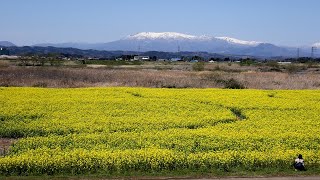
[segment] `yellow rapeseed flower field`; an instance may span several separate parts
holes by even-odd
[[[320,90],[241,90],[203,89],[162,89],[140,88],[90,88],[68,89],[24,88],[4,88],[0,89],[0,138],[18,138],[7,153],[0,156],[0,174],[11,175],[62,174],[76,174],[100,172],[109,174],[134,171],[145,172],[176,171],[183,169],[200,170],[221,169],[225,171],[234,168],[242,168],[248,170],[268,168],[289,169],[296,154],[303,154],[308,168],[320,167]]]

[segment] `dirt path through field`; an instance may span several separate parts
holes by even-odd
[[[304,177],[257,177],[251,178],[253,177],[243,178],[219,178],[222,180],[320,180],[320,176],[306,176]]]
[[[183,177],[135,177],[129,178],[131,177],[123,178],[114,178],[117,179],[121,179],[144,180],[320,180],[320,176],[299,176],[295,177],[293,176],[290,176],[286,177],[219,177],[205,178],[201,178]],[[83,178],[78,178],[81,180],[90,180],[90,177],[89,179]],[[108,180],[106,179],[101,179],[98,178],[94,180]],[[72,179],[72,178],[69,180],[77,180],[76,178]]]
[[[287,177],[221,177],[203,178],[199,178],[181,177],[182,178],[176,177],[161,177],[141,178],[127,178],[129,179],[133,179],[152,180],[174,180],[320,180],[320,176],[299,176],[295,177],[293,176],[289,176]]]
[[[13,142],[15,141],[14,139],[6,138],[0,138],[0,156],[5,155],[8,151],[8,149]]]
[[[244,177],[240,177],[226,178],[217,178],[207,179],[205,178],[200,180],[218,180],[216,179],[221,180],[320,180],[320,176],[306,176],[304,177],[246,177],[248,178]]]

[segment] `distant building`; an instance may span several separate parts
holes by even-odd
[[[292,64],[292,62],[281,61],[279,62],[277,63],[279,64]]]
[[[9,50],[8,50],[5,48],[1,47],[0,50],[0,55],[9,55]]]
[[[137,61],[149,61],[150,59],[150,57],[148,56],[134,56],[134,59],[132,60]]]
[[[180,58],[171,58],[170,61],[174,62],[178,61],[182,61],[182,59]]]
[[[168,59],[159,59],[157,60],[161,62],[170,61]]]

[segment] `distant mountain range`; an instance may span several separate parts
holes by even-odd
[[[197,52],[203,52],[216,53],[228,55],[242,55],[266,57],[274,57],[278,56],[289,57],[295,57],[297,54],[297,48],[283,47],[268,43],[263,42],[239,40],[239,39],[227,37],[216,37],[203,35],[201,36],[197,36],[173,32],[163,32],[159,33],[151,32],[143,32],[137,34],[131,35],[116,41],[105,43],[87,44],[89,43],[73,43],[51,44],[37,44],[34,46],[40,46],[47,47],[45,46],[64,47],[72,47],[82,49],[89,49],[113,51],[119,50],[122,51],[137,51],[142,52],[153,51],[176,52],[180,51]],[[309,48],[305,47],[300,49],[300,56],[308,56],[310,51]],[[320,42],[314,45],[320,46]]]
[[[149,57],[155,56],[160,59],[167,59],[180,57],[184,56],[187,57],[198,56],[206,58],[206,59],[211,58],[218,58],[222,59],[226,58],[230,58],[230,56],[226,56],[214,53],[200,52],[165,52],[153,51],[145,52],[123,51],[114,51],[92,50],[84,50],[73,48],[61,48],[49,46],[50,47],[27,46],[19,47],[15,46],[8,47],[6,48],[10,51],[10,55],[19,55],[17,56],[31,54],[45,55],[49,53],[56,53],[63,54],[66,56],[81,57],[85,57],[87,58],[92,57],[106,59],[111,59],[125,55],[132,55],[151,56]],[[232,58],[240,58],[243,56],[232,56]]]
[[[242,55],[262,57],[297,57],[297,48],[277,46],[273,44],[263,42],[239,40],[239,39],[227,37],[218,37],[202,35],[203,36],[197,36],[173,32],[163,32],[159,33],[151,32],[144,32],[132,35],[131,35],[116,41],[105,43],[96,43],[92,44],[88,43],[79,43],[37,44],[32,46],[46,47],[53,46],[51,47],[68,48],[75,48],[85,50],[91,49],[93,50],[116,51],[124,51],[147,52],[152,51],[175,52],[183,51],[186,52],[204,52],[221,54],[226,55]],[[311,46],[310,47],[304,47],[299,49],[300,56],[310,56],[311,52]],[[316,43],[311,45],[320,48],[320,43]],[[11,43],[9,46],[15,45]]]
[[[16,45],[8,41],[0,41],[0,46],[1,46],[5,47],[16,46]]]

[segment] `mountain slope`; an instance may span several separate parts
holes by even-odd
[[[0,46],[7,47],[16,46],[16,45],[8,41],[0,41]]]
[[[88,44],[84,43],[73,43],[51,44],[38,44],[37,46],[47,47],[45,46],[64,47],[70,47],[82,49],[107,50],[108,51],[137,51],[142,52],[153,51],[176,52],[180,51],[199,52],[204,52],[237,55],[271,56],[291,56],[296,53],[288,48],[280,47],[270,44],[254,41],[247,41],[229,37],[216,37],[203,35],[199,36],[185,34],[174,32],[143,32],[127,36],[119,40],[107,43]]]
[[[31,46],[38,47],[51,47],[68,48],[75,48],[84,50],[88,49],[92,49],[101,50],[96,48],[96,46],[99,46],[99,44],[81,43],[77,43],[69,42],[67,43],[49,43],[35,44]]]
[[[17,47],[11,46],[13,47],[8,47],[8,49],[12,55],[18,55],[18,56],[31,53],[31,54],[46,55],[49,53],[58,53],[63,54],[69,56],[69,55],[77,57],[93,57],[106,59],[110,59],[121,56],[122,55],[136,55],[138,54],[144,56],[156,56],[161,59],[163,58],[166,59],[174,58],[182,56],[186,56],[190,57],[195,56],[200,56],[206,58],[220,58],[222,59],[228,57],[230,57],[222,55],[213,53],[201,52],[179,52],[181,53],[173,52],[160,52],[156,51],[140,53],[139,52],[125,51],[109,51],[87,50],[83,50],[72,48],[67,48],[47,47],[25,46],[21,47]]]
[[[226,41],[233,44],[239,44],[251,46],[256,46],[260,44],[262,42],[250,41],[246,41],[233,38],[227,37],[215,37],[218,39]]]
[[[250,41],[240,40],[235,38],[225,37],[201,36],[186,35],[186,34],[168,32],[160,33],[144,32],[133,35],[128,36],[120,40],[104,44],[100,48],[104,50],[116,50],[139,51],[156,51],[177,52],[178,50],[185,51],[190,51],[192,52],[201,51],[213,53],[231,54],[257,56],[291,56],[294,54],[291,49],[276,46],[271,44],[254,41]]]
[[[178,33],[172,32],[157,33],[151,32],[143,32],[137,34],[128,36],[120,40],[104,44],[104,45],[100,47],[104,50],[111,50],[150,51],[162,51],[175,52],[179,50],[186,51],[196,51],[219,52],[227,52],[232,49],[239,48],[244,48],[256,46],[259,43],[239,40],[232,38],[216,38],[212,36],[196,36]]]

